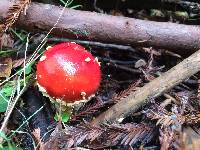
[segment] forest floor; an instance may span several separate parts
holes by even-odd
[[[171,0],[100,0],[17,0],[0,0],[0,7],[0,80],[0,149],[5,150],[38,150],[91,149],[117,149],[166,150],[170,149],[181,150],[200,150],[200,129],[199,125],[200,119],[200,73],[200,31],[199,27],[200,13],[200,5],[199,1]],[[100,62],[101,74],[101,82],[97,92],[92,96],[88,102],[74,108],[66,109],[61,110],[63,106],[55,101],[52,97],[43,93],[38,87],[36,75],[39,60],[48,47],[62,42],[74,42],[84,47]]]

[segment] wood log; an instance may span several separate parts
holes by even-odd
[[[92,12],[82,11],[78,10],[74,10],[66,8],[63,13],[58,23],[54,29],[53,28],[52,34],[62,37],[77,39],[81,39],[97,41],[109,43],[114,43],[126,45],[141,46],[149,47],[151,46],[171,50],[177,53],[191,53],[199,49],[200,49],[200,27],[198,26],[178,24],[166,22],[158,22],[142,20],[118,16],[114,16]],[[21,14],[21,16],[17,23],[17,26],[26,29],[30,31],[49,31],[53,27],[62,11],[64,7],[60,7],[47,4],[36,3],[32,3],[30,7],[26,10],[26,15]],[[0,18],[5,17],[9,7],[13,4],[14,0],[0,0]]]

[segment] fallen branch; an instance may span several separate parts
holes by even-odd
[[[115,122],[119,123],[126,117],[137,110],[143,105],[147,102],[149,101],[149,99],[158,97],[160,95],[164,92],[172,88],[176,85],[180,83],[184,80],[188,78],[192,75],[196,73],[200,70],[200,50],[195,53],[162,75],[144,86],[136,91],[135,92],[131,92],[128,96],[122,99],[116,104],[103,113],[94,120],[93,120],[92,124],[97,125],[101,123],[110,123]]]
[[[93,12],[81,11],[69,9],[65,9],[65,10],[56,27],[53,29],[52,34],[57,35],[61,37],[65,37],[75,39],[84,39],[104,42],[111,43],[115,43],[127,45],[142,46],[152,46],[160,48],[170,49],[176,52],[189,53],[193,52],[196,50],[200,49],[200,29],[198,26],[175,24],[176,23],[157,22],[141,20],[124,17],[106,15]],[[17,23],[18,27],[22,27],[30,31],[49,31],[53,27],[62,11],[64,7],[60,7],[46,4],[32,3],[26,13],[26,15],[21,15],[21,16]],[[0,5],[0,18],[5,17],[9,7],[13,4],[13,0],[11,2],[8,0],[1,0]]]

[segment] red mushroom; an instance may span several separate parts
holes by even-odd
[[[49,95],[53,98],[62,100],[68,103],[74,103],[85,99],[94,94],[100,85],[101,75],[100,67],[97,59],[92,56],[92,54],[85,50],[85,48],[73,42],[68,42],[64,43],[58,44],[52,47],[48,48],[41,58],[37,65],[37,80],[40,87]]]

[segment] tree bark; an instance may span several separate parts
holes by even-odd
[[[93,120],[92,124],[94,125],[98,125],[102,123],[111,123],[115,122],[119,123],[126,117],[137,110],[149,100],[149,99],[158,97],[159,96],[164,92],[172,88],[176,85],[180,83],[184,80],[188,78],[192,75],[196,73],[200,70],[200,50],[195,53],[162,75],[134,92],[132,92],[126,97],[122,99],[116,104],[103,113],[94,120]]]
[[[158,22],[142,20],[124,17],[114,16],[92,12],[82,11],[69,9],[67,8],[63,13],[63,14],[55,28],[53,29],[52,34],[62,37],[77,39],[82,39],[98,41],[102,42],[122,44],[127,45],[153,47],[168,49],[178,53],[191,53],[199,49],[200,49],[200,26],[185,25],[166,22]],[[62,11],[63,7],[61,7],[45,4],[36,3],[32,3],[28,9],[25,15],[21,15],[17,22],[17,26],[24,28],[30,31],[49,31],[53,27]],[[8,9],[13,3],[13,0],[0,0],[0,18],[5,17]]]

